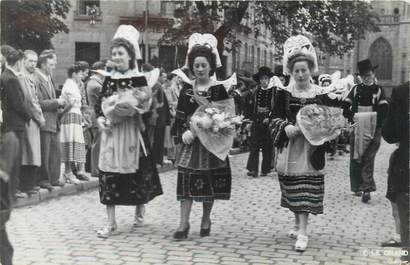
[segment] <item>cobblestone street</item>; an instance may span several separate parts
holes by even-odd
[[[140,228],[132,228],[134,207],[118,207],[116,213],[120,234],[107,239],[97,238],[96,232],[105,222],[105,208],[99,201],[98,193],[96,189],[74,195],[61,197],[46,201],[33,206],[15,209],[7,226],[10,238],[15,249],[14,263],[18,265],[45,265],[76,264],[89,265],[112,264],[174,264],[178,265],[189,264],[277,264],[281,265],[348,264],[367,265],[399,264],[398,248],[381,248],[380,243],[390,238],[394,231],[394,223],[389,202],[385,197],[387,178],[386,171],[390,154],[395,147],[384,142],[378,153],[375,172],[377,189],[369,204],[364,204],[350,192],[348,169],[349,164],[348,155],[338,156],[333,160],[328,160],[326,166],[324,215],[310,216],[309,235],[309,248],[302,254],[293,251],[294,240],[287,237],[287,233],[293,226],[293,214],[280,206],[280,189],[276,174],[254,179],[246,175],[245,167],[248,153],[231,156],[233,177],[231,201],[216,201],[212,215],[212,229],[210,237],[200,238],[199,233],[202,210],[202,205],[198,203],[194,204],[191,216],[191,231],[187,241],[176,242],[171,238],[179,222],[179,204],[176,200],[176,169],[160,175],[165,195],[156,198],[147,206],[146,225]]]

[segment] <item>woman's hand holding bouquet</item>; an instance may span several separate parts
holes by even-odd
[[[149,110],[151,99],[150,94],[147,87],[140,87],[128,89],[124,91],[120,91],[102,101],[102,109],[104,114],[111,123],[120,123],[129,117],[144,113]]]
[[[322,145],[324,142],[334,140],[341,132],[341,130],[346,128],[346,120],[343,115],[343,110],[339,108],[332,107],[313,104],[307,105],[301,109],[299,111],[296,118],[297,122],[297,126],[299,127],[303,134],[310,143],[315,146]]]
[[[187,132],[186,130],[182,136],[182,139],[183,143],[189,145],[194,141],[195,137],[195,136],[191,130],[187,130]]]
[[[204,147],[220,159],[225,160],[233,143],[236,132],[236,127],[242,123],[243,117],[234,115],[234,107],[233,100],[229,99],[225,101],[214,102],[208,105],[203,105],[197,108],[190,121],[191,130],[193,134],[193,138],[188,132],[185,138],[188,142],[197,136]]]

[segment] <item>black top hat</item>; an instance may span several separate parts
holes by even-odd
[[[364,59],[366,60],[359,61],[357,64],[358,74],[360,75],[370,71],[372,71],[379,67],[377,65],[373,66],[370,60],[368,59]]]
[[[264,67],[260,67],[257,73],[252,76],[253,79],[258,83],[260,83],[260,80],[259,80],[261,76],[268,76],[270,79],[273,75],[274,77],[274,74],[269,67],[263,66]]]

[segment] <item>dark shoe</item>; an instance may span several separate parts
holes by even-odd
[[[210,223],[208,228],[206,229],[201,228],[200,231],[200,237],[203,237],[210,236],[211,227],[211,223]]]
[[[58,187],[62,187],[66,184],[64,183],[59,181],[55,183],[50,184],[53,186]]]
[[[51,184],[47,183],[43,183],[45,184],[41,184],[40,187],[46,189],[50,191],[55,189],[54,188]]]
[[[82,181],[89,181],[90,179],[85,173],[81,172],[77,172],[77,179],[81,180]]]
[[[363,192],[362,198],[362,202],[365,203],[366,203],[371,199],[370,192]]]
[[[255,172],[253,171],[248,171],[247,174],[247,176],[254,176],[255,174]]]
[[[33,188],[34,189],[32,189],[28,191],[27,192],[28,195],[31,196],[37,194],[38,194],[39,191]]]
[[[401,242],[399,242],[394,239],[391,239],[387,241],[382,243],[381,246],[384,247],[401,247]]]
[[[266,176],[271,173],[270,171],[268,172],[262,172],[260,176]]]
[[[356,192],[354,192],[354,196],[360,197],[361,195],[362,197],[362,192],[360,191]]]
[[[174,236],[173,234],[174,239],[179,240],[186,239],[188,235],[190,227],[189,223],[188,226],[182,231],[178,231],[174,233]]]

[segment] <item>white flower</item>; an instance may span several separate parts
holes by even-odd
[[[207,129],[209,129],[212,125],[212,121],[210,117],[206,115],[204,116],[199,119],[199,123],[200,123],[202,128]]]
[[[225,120],[225,113],[220,113],[222,114],[214,114],[213,117],[212,117],[215,122],[220,123]]]

